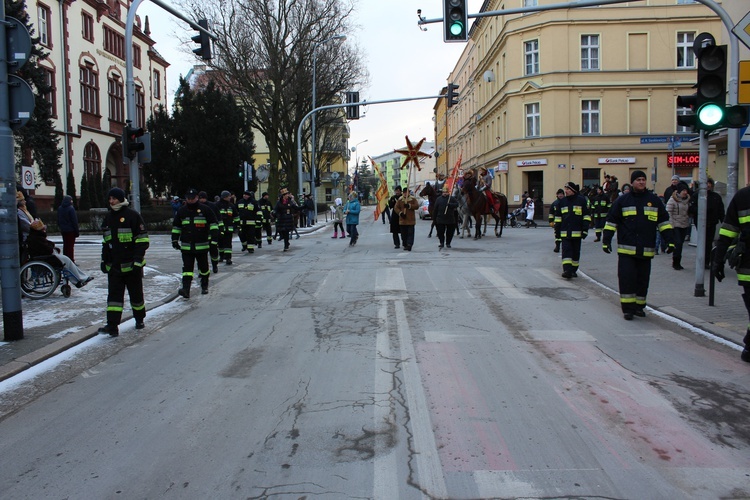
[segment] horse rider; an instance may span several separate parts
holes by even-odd
[[[484,193],[489,207],[491,212],[494,213],[499,211],[499,207],[495,199],[491,189],[491,186],[493,178],[486,167],[481,167],[479,173],[479,191]]]

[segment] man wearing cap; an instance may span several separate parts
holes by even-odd
[[[435,224],[439,241],[439,249],[442,249],[445,245],[449,248],[451,248],[452,239],[456,231],[456,219],[455,212],[458,207],[458,202],[455,197],[450,196],[450,189],[446,186],[442,186],[441,195],[436,199],[434,210]]]
[[[398,200],[402,195],[402,189],[400,185],[394,186],[394,195],[390,197],[388,204],[391,211],[390,224],[390,231],[392,234],[394,246],[395,249],[399,249],[401,245],[399,217],[395,210],[395,206]]]
[[[136,329],[143,329],[146,310],[143,289],[143,269],[146,263],[145,253],[149,246],[149,239],[144,222],[140,214],[129,207],[129,203],[123,190],[116,187],[110,190],[108,194],[109,210],[102,223],[103,236],[101,270],[108,275],[107,320],[106,326],[99,328],[99,333],[108,334],[113,337],[119,335],[119,327],[124,306],[124,294],[127,289],[134,317]]]
[[[248,191],[244,191],[242,198],[237,204],[238,215],[239,219],[239,235],[242,247],[242,251],[246,251],[250,254],[254,253],[254,247],[259,243],[260,229],[260,225],[262,222],[262,215],[252,192]],[[256,228],[258,233],[256,236]]]
[[[551,204],[548,216],[548,220],[550,225],[554,230],[555,242],[555,246],[553,252],[559,253],[562,240],[559,231],[559,227],[555,223],[555,215],[557,211],[557,208],[560,202],[565,196],[565,191],[561,188],[556,191],[556,198]]]
[[[634,316],[644,317],[651,270],[651,261],[656,251],[656,231],[660,232],[661,236],[667,243],[667,253],[674,252],[673,232],[666,209],[657,195],[646,189],[646,173],[638,169],[631,174],[632,189],[615,200],[608,214],[603,233],[603,251],[611,254],[613,235],[617,232],[618,248],[618,275],[621,309],[626,320],[632,320]]]
[[[263,192],[260,200],[257,201],[262,215],[261,224],[261,236],[258,242],[258,247],[262,247],[262,231],[266,231],[266,240],[269,246],[272,244],[273,238],[272,221],[273,223],[273,208],[274,208],[269,199],[269,195],[267,192]]]
[[[189,189],[185,196],[186,202],[178,211],[173,221],[172,236],[172,244],[174,249],[181,250],[183,264],[182,273],[182,286],[177,293],[184,298],[189,299],[195,264],[197,263],[200,277],[201,293],[208,294],[209,272],[208,255],[211,243],[219,238],[218,222],[213,211],[207,206],[199,202],[198,193],[195,189]]]
[[[412,192],[401,196],[396,203],[394,213],[399,219],[399,226],[404,250],[411,251],[414,241],[414,237],[416,221],[415,211],[419,208],[419,202],[414,196]]]
[[[223,231],[220,235],[219,244],[219,252],[220,260],[224,260],[227,265],[232,265],[232,241],[235,229],[239,224],[239,218],[236,207],[231,200],[231,193],[225,189],[220,195],[220,199],[217,206],[221,222],[220,229],[223,223]]]
[[[591,220],[587,199],[579,194],[579,185],[569,181],[564,187],[564,195],[555,208],[554,224],[556,234],[560,234],[562,253],[563,278],[569,279],[577,276],[577,270],[579,266],[582,239],[586,238]]]
[[[664,203],[668,202],[681,179],[678,175],[673,175],[671,179],[671,184],[665,190],[663,197]]]
[[[276,219],[276,228],[284,242],[284,251],[288,251],[290,245],[289,241],[290,233],[294,228],[294,219],[295,215],[301,208],[295,203],[294,196],[285,188],[281,188],[279,200],[274,208],[274,212]]]

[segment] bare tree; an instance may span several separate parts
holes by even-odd
[[[352,32],[351,16],[354,6],[349,0],[183,0],[197,18],[208,18],[210,28],[219,38],[213,43],[214,55],[211,65],[215,75],[220,75],[223,82],[247,109],[251,125],[263,135],[268,146],[271,166],[269,191],[275,195],[282,182],[296,192],[301,192],[301,186],[297,186],[297,145],[296,132],[301,120],[312,108],[312,75],[313,53],[316,52],[317,105],[340,103],[343,91],[361,88],[368,78],[360,62],[359,50],[354,43],[320,43],[339,35],[345,35]],[[331,120],[341,119],[332,114],[317,116],[317,128],[323,130]],[[303,130],[303,144],[309,144],[310,128],[308,119]]]

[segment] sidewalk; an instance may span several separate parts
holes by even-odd
[[[684,271],[672,270],[670,255],[660,254],[653,259],[647,313],[650,317],[663,314],[684,322],[683,327],[694,327],[714,335],[740,347],[749,322],[741,295],[742,288],[738,286],[735,273],[727,268],[727,276],[722,283],[716,283],[714,305],[709,307],[709,272],[704,273],[705,297],[695,297],[696,282],[694,267],[696,247],[686,243],[683,252]],[[100,275],[88,286],[81,289],[74,289],[71,297],[67,299],[34,301],[23,298],[24,324],[24,339],[13,342],[0,342],[0,380],[4,380],[96,335],[104,316],[102,304],[106,296],[106,280]],[[593,233],[583,244],[579,277],[570,283],[592,283],[602,288],[602,293],[610,295],[613,303],[619,304],[617,277],[617,253],[605,254],[601,249],[601,243],[593,242]],[[147,267],[144,284],[149,293],[149,309],[154,309],[175,299],[179,281],[180,259],[161,258],[172,266],[161,270],[158,265]],[[91,237],[77,241],[77,248],[90,245],[97,250],[96,256],[79,262],[84,269],[98,269],[99,238]],[[167,235],[152,235],[153,243],[150,252],[171,251]],[[532,231],[544,233],[544,243],[549,245],[550,259],[559,259],[559,255],[551,252],[554,245],[551,228],[541,225]],[[322,217],[315,227],[298,229],[301,235],[310,234],[333,224]],[[55,317],[57,321],[34,320],[35,310]],[[217,283],[230,273],[212,274],[212,283]],[[625,322],[621,314],[612,318],[612,322]],[[127,307],[123,322],[133,319]],[[159,238],[164,240],[159,246],[155,243]],[[49,311],[50,305],[54,305],[57,310]],[[505,229],[512,232],[526,229]],[[92,302],[99,306],[92,307]]]
[[[24,339],[11,342],[0,341],[0,381],[7,379],[68,349],[98,335],[98,328],[103,325],[107,288],[106,277],[98,271],[101,251],[101,237],[96,235],[84,235],[76,241],[76,262],[83,270],[98,270],[91,273],[96,278],[81,290],[73,287],[71,296],[66,299],[60,293],[59,288],[50,298],[41,300],[22,299],[24,330]],[[147,255],[147,264],[144,276],[144,285],[148,309],[153,310],[177,298],[177,291],[181,282],[181,259],[174,257],[180,253],[171,248],[169,234],[150,233],[152,243]],[[313,228],[298,228],[300,235],[309,234],[325,228],[330,224],[322,213],[318,222]],[[122,318],[123,326],[132,326],[132,315],[126,293],[126,307]],[[211,275],[211,284],[220,283],[230,272],[221,272]],[[61,249],[62,241],[59,235],[51,235],[50,239]],[[235,239],[235,250],[239,251],[239,241]],[[4,324],[0,316],[0,330]]]

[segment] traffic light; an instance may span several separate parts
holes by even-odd
[[[450,108],[453,106],[458,104],[458,99],[459,95],[457,91],[458,91],[459,86],[449,82],[446,95],[447,103],[447,107]]]
[[[697,128],[708,131],[723,127],[723,122],[726,103],[726,91],[727,53],[725,45],[707,45],[700,49],[697,55],[698,60],[696,104]]]
[[[238,177],[239,179],[243,179],[245,174],[246,163],[242,163],[237,166],[237,171]]]
[[[690,112],[691,113],[677,116],[677,125],[685,127],[690,127],[693,131],[697,130],[697,117],[695,113],[697,100],[697,94],[690,95],[677,96],[677,103],[678,107],[686,108],[690,108]]]
[[[444,36],[444,42],[466,42],[468,39],[468,21],[467,0],[444,0],[443,18]]]
[[[353,106],[346,107],[346,118],[349,120],[357,120],[360,116],[359,105]],[[346,99],[346,103],[349,104],[359,102],[359,92],[352,92],[348,91],[345,93]]]
[[[140,139],[144,134],[143,128],[137,127],[131,127],[130,125],[126,125],[123,134],[123,159],[128,159],[133,160],[137,156],[138,152],[145,150],[145,144],[142,143]]]
[[[200,45],[200,47],[193,50],[194,53],[204,60],[209,60],[212,58],[210,41],[209,35],[203,31],[198,31],[199,33],[191,38],[194,42]],[[198,25],[208,31],[208,23],[206,19],[198,20]]]

